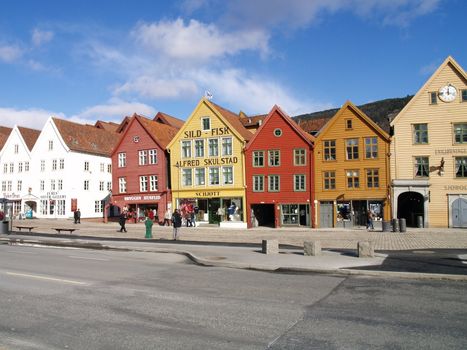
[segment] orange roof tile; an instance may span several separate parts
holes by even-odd
[[[109,131],[111,131],[116,132],[120,124],[114,123],[115,122],[110,122],[102,121],[98,120],[94,125],[95,127]]]
[[[6,142],[12,130],[12,128],[11,128],[0,126],[0,150],[2,149]]]
[[[183,124],[184,126],[184,121],[175,117],[174,117],[162,112],[158,112],[154,118],[153,120],[163,124],[169,125],[178,129],[182,128]]]
[[[251,138],[253,134],[242,124],[240,116],[216,104],[211,101],[208,101],[236,130],[243,138],[247,141]]]
[[[31,151],[35,144],[41,132],[40,130],[32,129],[18,126],[18,129],[28,148],[30,152]]]
[[[167,146],[172,140],[178,132],[178,128],[155,121],[139,115],[134,114],[132,118],[136,118],[159,145],[159,146],[165,150]]]

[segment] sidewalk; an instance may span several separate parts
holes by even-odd
[[[365,267],[382,265],[388,255],[378,254],[373,258],[357,258],[356,251],[358,241],[374,241],[375,250],[402,250],[446,248],[457,249],[467,249],[467,231],[446,229],[429,230],[419,229],[411,229],[406,233],[378,232],[368,232],[364,230],[317,230],[302,228],[294,228],[278,229],[262,228],[247,230],[221,230],[217,227],[182,228],[181,240],[171,241],[172,227],[154,227],[153,232],[154,239],[144,240],[145,229],[143,224],[127,224],[128,233],[117,232],[118,224],[112,222],[108,224],[84,221],[80,224],[74,224],[69,220],[28,220],[23,223],[36,227],[31,234],[14,232],[10,235],[0,235],[0,243],[17,244],[20,240],[24,244],[57,245],[80,248],[125,250],[183,254],[199,265],[271,271],[327,273],[342,275],[365,275],[407,278],[467,280],[467,275],[461,275],[376,271],[362,269]],[[312,257],[303,255],[303,243],[307,240],[320,240],[323,248],[322,255]],[[262,239],[278,239],[281,248],[279,254],[261,254],[261,243]],[[53,227],[68,227],[79,229],[74,233],[57,235]]]

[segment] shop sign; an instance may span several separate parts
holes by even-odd
[[[465,154],[467,153],[467,149],[463,148],[452,148],[450,149],[435,149],[435,155],[439,155],[454,154]]]
[[[228,135],[230,134],[230,130],[226,127],[221,127],[223,128],[214,128],[210,130],[210,136],[217,136]],[[202,136],[203,132],[200,130],[189,130],[184,132],[184,138],[198,138]]]
[[[20,197],[20,195],[15,193],[10,193],[12,194],[7,193],[3,193],[3,197],[9,199],[19,199]]]
[[[160,200],[161,198],[161,196],[157,195],[148,195],[140,196],[142,195],[138,195],[134,196],[126,196],[124,197],[124,201],[130,202],[134,201],[149,200]]]
[[[46,195],[42,195],[41,194],[40,199],[66,199],[66,195],[60,194],[57,192],[47,192]]]
[[[204,192],[196,192],[196,197],[218,197],[220,196],[220,192],[218,191],[206,191]]]
[[[467,191],[467,185],[445,185],[444,188],[444,190],[458,190]]]
[[[202,165],[205,166],[226,165],[235,164],[239,163],[238,162],[238,157],[234,156],[235,157],[226,157],[210,159],[203,159],[201,164],[201,160],[197,159],[189,160],[178,161],[175,163],[175,167],[182,167],[180,168],[189,167],[198,167]]]

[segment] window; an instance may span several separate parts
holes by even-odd
[[[205,168],[196,168],[194,169],[195,175],[195,185],[198,186],[205,185]]]
[[[25,172],[29,172],[29,161],[27,161],[24,163],[25,167]]]
[[[305,191],[306,189],[306,179],[305,175],[294,175],[294,191]]]
[[[107,191],[112,191],[112,182],[108,181],[110,182],[107,182]]]
[[[219,168],[217,167],[211,167],[213,168],[209,168],[209,185],[219,185]]]
[[[350,119],[346,119],[345,122],[345,128],[348,130],[352,129],[352,120]]]
[[[108,173],[112,173],[112,164],[108,164],[107,167],[107,171]]]
[[[367,180],[367,187],[370,188],[379,188],[379,170],[377,169],[368,169],[366,170]]]
[[[53,150],[53,140],[49,140],[48,143],[48,147],[49,151]]]
[[[100,200],[96,200],[98,201],[95,201],[95,213],[102,213],[103,211],[104,205],[104,201]]]
[[[152,149],[148,151],[149,157],[149,164],[157,164],[157,151],[156,149]]]
[[[40,203],[40,211],[42,215],[47,215],[48,213],[48,200],[41,200]]]
[[[16,144],[14,146],[14,153],[17,154],[19,153],[19,146],[20,145]]]
[[[57,170],[57,161],[58,160],[54,159],[52,161],[52,169],[53,171]]]
[[[59,179],[61,180],[58,180],[58,190],[63,190],[63,180]]]
[[[222,138],[222,156],[231,156],[233,151],[232,150],[232,138],[230,137],[226,138]]]
[[[7,182],[7,191],[12,191],[12,181],[10,180],[8,181]]]
[[[57,205],[57,214],[60,215],[65,215],[65,200],[58,200],[56,201]]]
[[[428,177],[429,175],[429,158],[427,157],[415,157],[414,160],[414,176],[417,177]]]
[[[467,176],[467,157],[456,157],[455,160],[455,170],[456,178],[466,178]]]
[[[6,181],[2,181],[2,191],[5,192],[6,190]]]
[[[254,151],[253,154],[253,167],[264,167],[264,151]]]
[[[56,184],[54,179],[51,179],[50,182],[50,187],[51,191],[55,191],[56,189]]]
[[[461,92],[461,98],[462,102],[467,102],[467,89],[463,89]]]
[[[272,167],[280,166],[280,150],[270,150],[271,151],[268,151],[269,156],[268,158],[269,160],[268,165]]]
[[[182,158],[191,158],[191,142],[190,140],[186,140],[181,142],[182,152]]]
[[[22,180],[18,180],[17,183],[17,191],[22,191]]]
[[[280,128],[276,128],[275,130],[274,128],[274,136],[279,137],[282,135],[282,130]]]
[[[195,157],[204,157],[204,140],[200,139],[202,140],[195,140]]]
[[[347,139],[346,141],[345,139],[346,145],[346,159],[349,160],[355,160],[359,158],[358,141],[358,139]]]
[[[156,175],[150,175],[150,191],[153,192],[158,191],[158,176]]]
[[[190,169],[182,169],[182,185],[185,186],[192,186],[192,170]]]
[[[40,190],[43,191],[45,190],[45,182],[44,180],[40,180]]]
[[[283,204],[285,205],[281,205],[281,216],[282,224],[285,225],[295,225],[299,224],[299,208],[297,204]]]
[[[84,190],[89,190],[89,180],[84,180]]]
[[[428,128],[426,123],[424,124],[414,124],[413,127],[413,143],[416,144],[427,144],[428,142]]]
[[[304,149],[294,149],[294,165],[297,166],[302,166],[306,165],[306,150]]]
[[[325,171],[323,174],[324,185],[324,189],[327,190],[331,190],[336,188],[335,173],[335,171]]]
[[[8,164],[5,163],[4,166],[3,172],[6,173],[8,172]]]
[[[368,159],[376,159],[378,156],[378,141],[377,137],[366,137],[365,140],[365,157]]]
[[[105,182],[104,181],[100,181],[99,184],[99,191],[104,191],[105,186]]]
[[[219,152],[218,151],[218,139],[210,139],[208,140],[209,146],[209,156],[212,157],[217,157]]]
[[[454,142],[457,144],[467,143],[467,123],[463,123],[459,124],[455,124],[453,125],[454,133]]]
[[[40,164],[40,170],[41,172],[45,171],[45,160],[41,160],[40,162],[41,166]]]
[[[211,129],[210,122],[210,118],[208,117],[203,117],[202,120],[202,129],[203,131],[207,131]]]
[[[100,163],[100,172],[104,172],[105,170],[105,164],[104,163]]]
[[[227,166],[222,168],[223,178],[223,183],[224,185],[229,184],[233,184],[233,167],[229,166]]]
[[[431,92],[429,93],[430,99],[430,104],[432,105],[437,104],[437,92]]]
[[[13,173],[14,171],[14,163],[12,163],[14,162],[10,163],[10,173]]]
[[[256,192],[264,192],[264,176],[262,175],[256,175],[254,176],[253,177],[253,191]]]
[[[147,192],[148,190],[148,177],[146,176],[140,176],[139,178],[140,188],[140,192]]]
[[[18,165],[18,171],[20,174],[23,170],[23,162],[19,162]]]
[[[126,167],[126,153],[123,152],[118,154],[118,166],[119,168]]]
[[[84,171],[89,171],[90,170],[89,163],[90,162],[86,161],[84,163]]]
[[[268,178],[268,191],[271,192],[279,192],[280,190],[280,176],[278,175],[269,175]]]
[[[334,140],[325,140],[327,141],[323,141],[324,155],[324,160],[327,161],[332,161],[336,160],[336,141]]]
[[[146,150],[141,150],[138,152],[139,156],[139,165],[147,165],[148,163],[148,155]]]
[[[59,162],[59,169],[63,170],[64,168],[64,159],[60,159]]]
[[[357,170],[348,170],[346,171],[347,183],[347,187],[350,188],[359,188],[359,171]]]
[[[126,193],[126,178],[122,177],[120,177],[119,180],[119,193]]]

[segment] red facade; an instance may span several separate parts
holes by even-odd
[[[312,194],[313,180],[312,176],[313,158],[313,137],[305,132],[288,116],[276,105],[245,148],[245,157],[246,181],[247,187],[246,194],[248,227],[271,226],[275,227],[291,225],[302,226],[311,226],[314,209]]]
[[[112,155],[112,184],[113,189],[112,204],[118,206],[121,210],[125,207],[131,212],[132,219],[140,220],[152,210],[157,209],[155,220],[163,221],[164,215],[171,200],[168,171],[168,156],[165,147],[176,132],[175,128],[152,121],[146,118],[134,115],[130,120],[126,129]],[[124,179],[124,187],[121,179]]]

